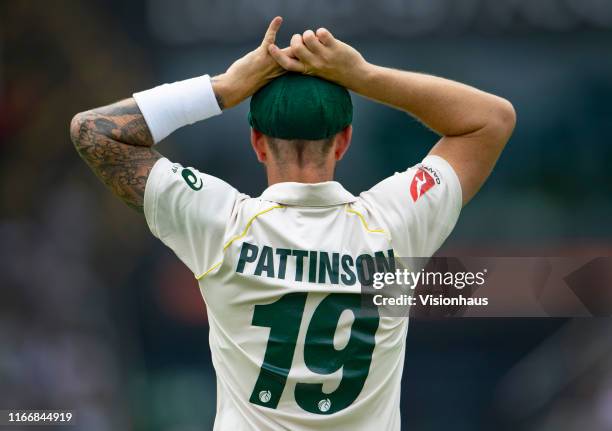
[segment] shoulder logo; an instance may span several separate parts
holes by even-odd
[[[428,169],[421,165],[414,176],[410,186],[410,193],[413,200],[415,202],[423,195],[435,185],[440,183],[440,180],[437,174],[432,169]],[[435,177],[435,180],[432,175],[432,173]]]
[[[197,176],[188,168],[184,168],[181,172],[183,178],[189,187],[195,191],[202,189],[203,185],[203,181],[201,177]]]

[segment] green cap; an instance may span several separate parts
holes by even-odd
[[[273,80],[254,94],[251,99],[248,118],[250,126],[266,135],[278,138],[291,140],[295,139],[314,140],[324,139],[332,136],[351,124],[353,109],[351,98],[348,92],[345,88],[331,82],[316,77],[295,73],[287,73]]]

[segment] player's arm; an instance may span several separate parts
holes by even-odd
[[[212,78],[210,84],[202,77],[167,85],[143,92],[141,97],[127,99],[113,104],[79,113],[72,120],[70,128],[71,138],[78,152],[94,172],[110,189],[117,196],[130,206],[142,212],[145,186],[152,167],[161,156],[152,146],[180,127],[211,116],[210,111],[233,107],[249,97],[273,78],[286,72],[268,53],[268,46],[274,43],[277,32],[283,20],[279,16],[272,20],[260,46],[232,64],[225,73]],[[206,101],[206,84],[212,91],[212,101]],[[285,50],[287,56],[290,50]]]
[[[385,68],[368,63],[355,49],[335,38],[326,29],[319,29],[316,34],[309,30],[302,35],[294,35],[291,41],[292,54],[298,59],[291,59],[275,46],[269,48],[271,53],[282,66],[289,70],[315,75],[338,83],[361,95],[405,111],[416,117],[443,137],[432,149],[430,154],[440,156],[449,162],[457,174],[461,184],[464,204],[468,202],[480,188],[490,173],[513,130],[515,123],[515,111],[507,100],[460,83],[433,76]]]
[[[449,80],[433,76],[390,69],[367,64],[360,79],[355,80],[355,91],[365,96],[408,112],[416,117],[442,137],[430,151],[430,155],[437,155],[448,161],[457,174],[462,188],[462,199],[464,205],[476,194],[488,177],[512,133],[516,122],[515,112],[511,103],[504,99],[469,86]]]
[[[94,172],[110,189],[113,193],[131,207],[142,212],[144,193],[147,178],[154,164],[162,156],[152,148],[154,142],[146,123],[134,99],[130,98],[110,105],[77,114],[72,120],[70,130],[72,140],[79,154]]]

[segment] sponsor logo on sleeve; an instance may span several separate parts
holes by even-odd
[[[189,168],[185,168],[181,170],[181,175],[187,184],[192,190],[197,191],[201,190],[203,186],[203,181],[201,177],[197,175],[191,170]]]
[[[413,200],[415,202],[428,191],[437,184],[441,183],[440,177],[436,171],[428,166],[418,165],[417,170],[412,180],[410,187],[410,193]]]

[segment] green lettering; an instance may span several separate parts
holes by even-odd
[[[341,277],[341,280],[344,285],[354,285],[356,281],[356,276],[352,268],[354,261],[351,255],[343,255],[341,259],[342,267],[344,273]]]
[[[309,276],[308,281],[311,283],[316,283],[317,258],[317,252],[315,251],[310,251],[309,260]]]
[[[261,276],[265,270],[267,277],[273,278],[274,274],[273,249],[267,245],[262,248],[262,252],[259,258],[256,269],[254,275]]]
[[[338,284],[339,280],[339,253],[332,253],[332,262],[330,262],[329,254],[326,252],[320,252],[319,275],[319,283],[326,283],[326,273],[329,274],[329,279],[331,284]]]
[[[358,279],[362,286],[368,286],[372,285],[373,275],[375,271],[375,266],[373,257],[367,254],[362,254],[357,258],[356,263],[356,268]]]
[[[236,272],[243,273],[245,266],[247,262],[251,263],[255,261],[257,257],[259,250],[257,246],[244,242],[242,245],[240,255],[237,266]]]
[[[308,255],[308,251],[298,250],[293,250],[291,255],[296,257],[296,268],[295,281],[302,281],[303,276],[304,258]]]
[[[280,259],[278,273],[278,278],[281,279],[285,279],[286,270],[287,258],[291,253],[291,249],[287,249],[281,248],[276,250],[276,254],[280,256]]]
[[[388,254],[389,258],[387,259],[384,254],[384,252],[380,251],[375,253],[376,267],[376,271],[384,273],[387,272],[395,272],[396,267],[395,266],[394,254],[393,249],[389,249]]]

